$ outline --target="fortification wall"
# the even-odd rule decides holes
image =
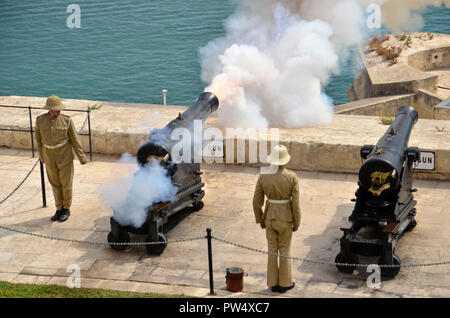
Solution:
[[[332,122],[328,125],[290,129],[279,128],[280,142],[288,148],[292,157],[289,167],[296,170],[357,173],[361,164],[360,147],[366,144],[375,144],[388,128],[375,116],[335,114]],[[148,134],[151,129],[164,127],[169,121],[177,117],[187,107],[134,104],[126,104],[103,102],[103,108],[91,112],[92,143],[93,153],[120,155],[126,152],[135,155],[140,146],[148,140]],[[418,147],[426,151],[434,151],[436,159],[436,167],[434,171],[416,173],[419,178],[446,180],[450,179],[450,121],[420,119],[412,131],[409,145]],[[225,162],[254,166],[259,164],[249,159],[250,141],[256,139],[257,144],[268,141],[264,136],[255,138],[249,136],[227,138],[226,129],[218,127],[217,118],[211,117],[205,122],[205,128],[212,126],[221,128],[225,141]],[[28,110],[0,110],[0,128],[29,129]],[[31,138],[29,133],[10,131],[0,131],[0,146],[19,149],[31,149]],[[0,104],[7,102],[14,105],[42,106],[45,102],[45,98],[14,97],[0,97]],[[80,108],[99,102],[74,100],[64,100],[70,108]],[[86,113],[70,113],[77,130],[81,128],[85,120]],[[79,136],[84,151],[89,152],[89,141],[87,136]],[[33,110],[33,124],[37,116],[45,112],[44,110]],[[392,109],[403,103],[397,100],[393,104]],[[237,161],[239,153],[246,159],[241,162]],[[86,124],[81,133],[88,133]],[[406,102],[412,96],[402,96]],[[230,148],[234,149],[233,153],[229,152]]]
[[[359,48],[358,63],[362,70],[358,71],[358,75],[348,90],[348,95],[351,102],[359,102],[358,104],[346,105],[342,108],[338,107],[336,111],[343,114],[362,115],[387,115],[391,114],[397,100],[401,103],[405,102],[404,97],[397,95],[414,94],[409,105],[415,107],[421,118],[446,120],[450,119],[448,110],[443,108],[435,109],[448,95],[446,88],[442,88],[442,82],[447,85],[450,74],[450,36],[443,34],[427,34],[415,33],[411,35],[413,39],[411,47],[401,43],[394,35],[386,43],[384,47],[402,45],[403,51],[395,62],[389,63],[366,47]],[[374,97],[390,96],[394,99],[387,99],[381,102],[372,100]]]

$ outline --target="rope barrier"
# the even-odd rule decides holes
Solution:
[[[304,258],[288,256],[275,253],[268,252],[254,248],[249,247],[233,242],[222,239],[212,236],[212,239],[230,245],[243,249],[249,250],[253,252],[269,255],[290,259],[296,261],[300,261],[317,264],[326,265],[338,266],[365,267],[371,264],[361,264],[345,263],[341,263],[325,261],[313,260]],[[383,268],[408,267],[423,267],[443,265],[449,265],[450,261],[444,261],[442,262],[437,262],[417,264],[407,264],[393,265],[383,264],[377,265]]]
[[[15,229],[0,225],[0,229],[40,238],[72,243],[96,245],[123,246],[135,246],[158,245],[194,241],[204,239],[208,237],[202,236],[172,240],[168,240],[165,242],[158,241],[154,242],[106,242],[91,241],[68,239],[39,234]],[[314,260],[303,258],[283,255],[245,246],[241,244],[229,241],[213,236],[210,237],[219,242],[257,253],[290,259],[294,261],[299,261],[316,264],[349,267],[365,267],[369,264],[338,263],[336,262]],[[441,261],[443,262],[438,262],[415,264],[406,264],[394,265],[380,264],[379,267],[390,268],[401,267],[405,268],[438,266],[443,265],[449,265],[450,261]],[[10,198],[25,182],[31,174],[39,161],[39,158],[25,177],[13,191],[0,202],[0,205]]]
[[[119,242],[115,243],[111,242],[105,242],[82,240],[69,239],[58,237],[54,237],[46,235],[34,233],[2,226],[0,224],[0,229],[44,239],[46,239],[64,242],[82,244],[108,246],[139,246],[167,244],[186,242],[202,240],[207,238],[204,236],[200,236],[170,240],[164,242],[159,241],[153,242]],[[299,261],[321,265],[361,267],[365,267],[370,264],[343,263],[315,260],[304,258],[283,255],[245,246],[241,244],[222,239],[215,236],[210,237],[219,242],[257,253],[290,259],[294,261]],[[405,268],[418,267],[425,267],[445,265],[449,265],[450,261],[443,261],[441,262],[424,263],[414,264],[408,264],[394,265],[380,264],[380,268],[390,268],[401,267]]]
[[[18,191],[18,190],[24,183],[29,177],[35,168],[37,164],[38,164],[40,160],[38,159],[34,164],[30,171],[29,171],[25,177],[14,190],[1,201],[0,200],[0,205],[2,204],[10,198],[14,193]]]
[[[108,245],[122,246],[126,245],[127,246],[137,246],[156,245],[185,242],[193,241],[203,239],[205,239],[205,236],[177,239],[173,240],[169,240],[166,242],[159,241],[153,242],[116,242],[118,243],[108,242],[104,241],[104,242],[84,240],[66,239],[67,238],[56,237],[25,231],[8,227],[2,226],[0,224],[0,229],[6,230],[8,231],[40,238],[64,242],[81,244],[98,245],[103,245],[110,246]]]

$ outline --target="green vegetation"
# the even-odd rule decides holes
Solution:
[[[119,291],[97,289],[79,288],[70,288],[65,286],[51,285],[18,284],[15,284],[4,282],[0,282],[0,298],[184,298],[187,296],[181,295],[171,295],[151,293],[135,293]]]
[[[405,41],[405,45],[410,48],[412,44],[412,40],[411,35],[407,34],[409,35],[404,34],[398,39],[401,41]]]
[[[394,119],[395,118],[389,117],[381,117],[379,118],[381,123],[384,125],[391,125]]]
[[[391,125],[395,118],[395,114],[396,110],[389,109],[391,110],[377,110],[377,112],[376,113],[379,119],[380,123],[381,123],[384,125]]]
[[[103,104],[96,104],[92,105],[89,105],[87,106],[88,110],[92,111],[100,109],[103,107]]]
[[[408,35],[405,42],[405,45],[410,48],[412,44],[412,39],[410,35]]]

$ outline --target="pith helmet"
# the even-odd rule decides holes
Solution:
[[[51,110],[55,111],[64,109],[65,107],[62,103],[60,98],[59,97],[55,95],[52,95],[47,98],[46,105],[42,108],[44,109]]]
[[[273,148],[271,153],[267,158],[267,162],[273,165],[281,166],[285,165],[289,162],[291,158],[286,147],[282,145],[278,145]]]

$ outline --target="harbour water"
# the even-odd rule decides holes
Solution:
[[[81,28],[67,28],[66,20],[70,14],[65,9],[75,1],[47,0],[31,1],[1,0],[0,6],[0,95],[48,96],[53,93],[67,98],[143,103],[162,102],[162,89],[168,89],[167,102],[174,105],[185,105],[191,103],[206,86],[200,79],[200,66],[198,50],[210,41],[225,34],[223,24],[234,10],[234,2],[221,0],[153,0],[149,1],[139,0],[77,0],[76,4],[81,8]],[[347,88],[353,82],[354,60],[351,56],[342,62],[341,73],[332,76],[325,91],[333,100],[335,105],[347,102]],[[424,12],[425,25],[422,31],[450,33],[450,9],[441,8],[430,8]]]

